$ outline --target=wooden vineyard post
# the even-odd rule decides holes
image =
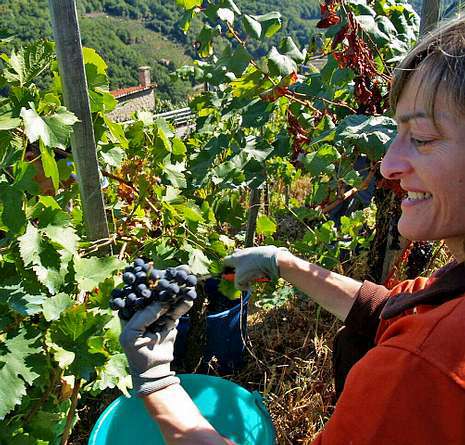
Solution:
[[[248,213],[247,231],[246,232],[245,247],[252,247],[254,243],[256,227],[257,219],[260,206],[260,202],[261,194],[259,188],[252,188],[250,192],[249,208]]]
[[[71,139],[71,145],[73,156],[76,166],[86,228],[88,236],[91,240],[105,239],[109,237],[109,231],[105,211],[103,196],[101,190],[95,141],[82,50],[77,12],[75,0],[49,0],[49,6],[56,45],[57,56],[63,91],[64,103],[67,108],[76,115],[79,120],[74,126],[74,130]]]
[[[420,36],[422,36],[426,33],[433,30],[437,25],[439,21],[440,15],[440,10],[441,0],[423,0],[422,8],[421,12],[420,31]]]

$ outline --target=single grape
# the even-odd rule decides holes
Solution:
[[[184,294],[186,298],[190,299],[191,300],[195,300],[197,298],[197,294],[195,289],[193,288],[191,288]]]
[[[134,271],[134,268],[131,266],[129,266],[124,269],[124,273],[130,272],[131,273],[135,272]]]
[[[141,266],[143,271],[147,273],[150,271],[151,265],[149,264],[143,264],[145,265]]]
[[[138,273],[139,272],[143,271],[143,267],[141,266],[138,266],[134,267],[134,274]]]
[[[138,297],[136,294],[137,293],[130,293],[126,298],[126,306],[132,307],[135,303]]]
[[[188,275],[185,281],[186,285],[189,287],[191,287],[196,286],[197,282],[197,278],[196,276],[191,274],[192,275]]]
[[[158,301],[163,302],[165,302],[170,301],[172,296],[170,292],[166,290],[162,290],[158,293],[157,297]]]
[[[170,283],[167,289],[171,294],[176,295],[178,294],[180,290],[179,286],[175,283]]]
[[[139,299],[138,297],[134,304],[134,309],[138,310],[143,309],[146,305],[147,302],[145,298],[141,297]]]
[[[145,265],[145,261],[141,258],[136,258],[134,261],[134,265],[137,266],[143,266]]]
[[[185,281],[188,276],[188,275],[187,271],[182,269],[178,269],[176,272],[174,279],[175,279],[177,283],[181,285],[184,284]]]
[[[123,275],[123,279],[124,283],[125,283],[129,285],[133,284],[136,280],[136,276],[133,273],[129,272],[125,272]]]
[[[170,282],[166,279],[162,278],[164,279],[160,279],[157,285],[157,289],[160,291],[162,291],[168,289]]]
[[[164,277],[165,274],[163,270],[161,270],[153,269],[150,274],[150,279],[154,281],[156,281]]]
[[[147,288],[140,292],[141,297],[143,297],[145,299],[150,299],[152,295],[152,291],[149,289]]]
[[[125,296],[123,289],[116,288],[112,290],[111,295],[112,298],[121,298]]]
[[[125,307],[125,301],[121,298],[113,298],[115,299],[110,299],[110,302],[109,302],[111,310],[116,310],[121,309]]]
[[[124,320],[128,320],[134,315],[134,311],[131,309],[127,307],[121,308],[118,312],[119,317]]]
[[[142,271],[135,273],[135,280],[137,283],[141,283],[145,281],[147,276],[148,275],[144,272]]]
[[[140,283],[136,285],[136,289],[138,292],[142,292],[143,290],[147,289],[147,285],[144,283]]]
[[[130,294],[132,291],[133,293],[133,289],[131,285],[127,285],[123,287],[122,292],[123,290],[123,295],[126,296]]]
[[[172,268],[167,268],[165,274],[167,279],[173,279],[175,277],[176,273],[176,269]]]

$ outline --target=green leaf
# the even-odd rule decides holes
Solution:
[[[219,292],[231,300],[239,299],[241,297],[242,293],[241,291],[235,288],[234,283],[229,281],[225,280],[222,279],[219,284],[218,288]]]
[[[377,23],[372,15],[359,15],[354,17],[364,32],[368,34],[377,46],[382,46],[390,41],[390,37],[380,30]]]
[[[114,167],[120,167],[121,164],[126,157],[126,152],[122,149],[118,147],[113,147],[108,150],[104,151],[103,149],[99,152],[102,158],[105,162],[107,164]]]
[[[310,173],[312,177],[316,177],[325,171],[327,167],[331,165],[340,158],[339,152],[331,145],[325,144],[315,152],[307,154],[303,160],[304,167],[306,171]]]
[[[233,26],[235,16],[233,11],[231,9],[227,8],[218,8],[217,13],[216,13],[219,19],[228,23]]]
[[[187,182],[185,177],[183,173],[186,169],[184,162],[180,163],[171,164],[169,161],[165,161],[163,168],[163,172],[168,180],[174,187],[179,188],[187,188]]]
[[[279,50],[281,53],[288,56],[297,63],[303,63],[305,59],[305,55],[299,49],[291,37],[288,37],[282,40]]]
[[[248,15],[244,15],[242,22],[246,33],[250,36],[256,39],[261,39],[262,27],[260,23],[260,22]]]
[[[209,269],[210,261],[201,250],[192,248],[190,248],[189,259],[188,264],[193,274],[200,275],[204,275],[209,273]],[[187,250],[189,249],[185,248]]]
[[[27,335],[26,331],[23,327],[16,336],[5,340],[2,344],[8,352],[0,357],[0,361],[3,365],[0,370],[0,420],[3,420],[6,415],[13,410],[16,405],[21,403],[21,399],[27,394],[26,389],[26,384],[31,385],[40,375],[35,373],[27,362],[27,360],[30,356],[41,352],[42,348],[34,345],[39,337],[31,338]]]
[[[367,154],[370,160],[379,160],[385,153],[395,135],[397,126],[395,121],[391,118],[386,116],[377,116],[351,115],[341,121],[336,130],[338,140],[353,144],[360,149],[363,153]]]
[[[124,129],[122,125],[114,122],[109,119],[104,113],[103,118],[105,123],[110,131],[111,138],[112,142],[119,143],[121,147],[126,149],[129,147],[129,143],[125,135]]]
[[[48,147],[55,148],[61,148],[65,150],[72,132],[72,127],[77,121],[76,116],[63,107],[59,107],[55,113],[47,116],[39,116],[31,102],[31,109],[22,108],[20,114],[24,121],[25,132],[31,144],[40,139]]]
[[[90,64],[95,65],[98,74],[102,74],[106,75],[108,67],[104,59],[97,53],[95,49],[86,47],[83,47],[82,51],[83,55],[83,59],[85,64]]]
[[[172,141],[172,153],[177,156],[185,156],[187,152],[187,149],[183,141],[178,137],[174,137]]]
[[[14,129],[20,125],[22,121],[18,117],[14,117],[11,105],[10,103],[0,107],[0,131],[5,130],[9,130]]]
[[[47,344],[51,351],[55,354],[55,358],[72,374],[79,378],[83,378],[88,381],[95,372],[96,368],[103,365],[105,360],[105,355],[100,353],[93,353],[90,351],[89,340],[93,337],[99,335],[103,335],[103,330],[106,324],[112,317],[109,313],[104,315],[89,311],[87,311],[85,305],[76,305],[67,309],[63,312],[58,320],[53,321],[47,334]]]
[[[120,353],[112,356],[110,358],[97,373],[97,377],[92,384],[92,388],[95,390],[102,391],[108,388],[112,388],[117,387],[125,396],[129,397],[128,389],[131,385],[131,379],[127,369],[127,359],[124,353]]]
[[[202,0],[176,0],[176,4],[187,10],[190,10],[196,7],[201,7],[202,3]]]
[[[277,226],[275,222],[269,217],[265,215],[261,215],[257,218],[256,229],[256,233],[262,235],[269,236],[273,235],[276,231],[277,230]]]
[[[13,50],[10,57],[7,57],[5,53],[2,58],[6,61],[8,65],[4,73],[6,80],[13,84],[19,85],[20,87],[27,86],[36,78],[42,75],[49,67],[55,56],[54,43],[41,40],[26,45],[22,47],[17,51]]]
[[[24,195],[21,191],[6,183],[0,183],[0,229],[14,234],[18,234],[22,232],[26,224],[26,216],[22,208]]]
[[[0,302],[6,303],[9,307],[12,310],[23,316],[29,316],[42,312],[42,304],[47,297],[43,294],[39,293],[35,294],[30,293],[24,288],[22,284],[17,284],[13,285],[0,285]]]
[[[242,75],[251,62],[252,58],[251,54],[242,46],[238,46],[231,54],[227,61],[227,69],[234,73],[238,78]]]
[[[44,171],[45,176],[51,179],[54,187],[55,191],[57,191],[59,186],[59,172],[57,164],[52,149],[44,145],[44,143],[40,139],[39,144],[40,149],[42,166]]]
[[[76,256],[74,258],[74,267],[76,275],[75,278],[81,291],[85,292],[89,292],[98,287],[98,285],[114,274],[115,272],[124,268],[125,263],[116,257],[111,256],[100,258],[93,257],[89,258],[83,258]]]
[[[252,14],[251,18],[260,23],[262,30],[261,37],[268,37],[268,38],[272,37],[275,33],[279,31],[281,27],[281,14],[278,12],[271,12],[265,15],[253,16]]]
[[[48,321],[59,320],[61,313],[74,304],[74,300],[69,295],[62,293],[53,296],[48,298],[43,301],[42,305],[44,317]]]
[[[268,66],[271,74],[279,76],[286,76],[294,72],[297,72],[297,66],[294,60],[289,57],[289,56],[282,54],[273,46],[267,56],[268,60]]]

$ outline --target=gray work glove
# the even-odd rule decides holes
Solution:
[[[182,298],[170,307],[161,303],[155,302],[135,314],[124,327],[120,337],[120,342],[128,359],[134,389],[138,396],[144,396],[164,388],[172,384],[179,383],[178,379],[170,368],[170,364],[173,359],[175,338],[177,333],[176,326],[180,317],[186,313],[193,305],[193,301]],[[151,332],[146,329],[155,323],[156,321],[157,332]]]
[[[254,281],[259,278],[269,278],[273,280],[279,279],[280,275],[277,259],[278,252],[287,252],[291,255],[287,248],[268,245],[269,246],[253,247],[235,251],[232,255],[225,257],[223,261],[225,267],[231,267],[235,269],[235,288],[242,290],[247,290]]]

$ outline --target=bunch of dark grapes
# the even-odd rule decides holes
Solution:
[[[408,279],[412,279],[424,274],[429,265],[432,258],[433,252],[433,243],[425,241],[420,241],[414,243],[410,251],[407,262],[406,269],[406,274]]]
[[[197,296],[195,287],[197,283],[197,277],[190,273],[188,266],[179,266],[175,268],[169,268],[165,270],[155,269],[151,263],[147,263],[141,258],[137,258],[132,265],[126,268],[123,274],[123,280],[124,286],[116,288],[111,292],[110,305],[111,309],[117,310],[120,318],[124,320],[128,320],[138,311],[143,309],[153,302],[159,302],[167,305],[171,305],[181,299],[195,300]]]

